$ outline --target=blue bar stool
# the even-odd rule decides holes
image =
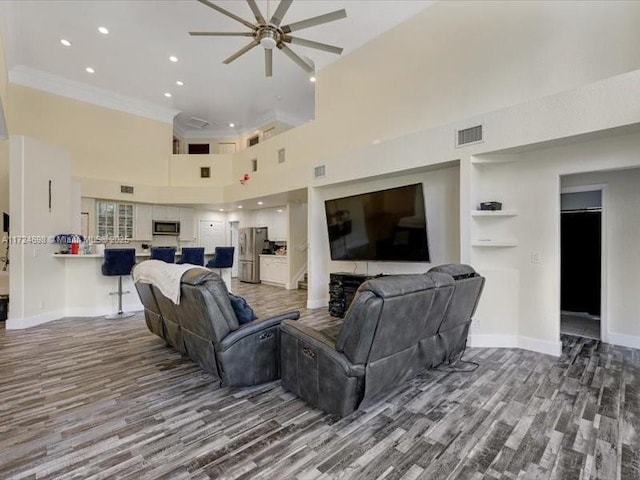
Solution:
[[[161,247],[151,247],[150,259],[158,260],[163,261],[167,263],[175,263],[176,247],[161,246]]]
[[[135,264],[135,249],[131,248],[115,248],[104,250],[104,261],[102,265],[102,274],[106,276],[118,276],[118,291],[109,293],[111,295],[118,294],[118,312],[115,314],[108,315],[104,318],[111,319],[121,319],[128,318],[134,315],[134,312],[123,312],[122,305],[122,295],[131,293],[122,289],[122,276],[131,274],[132,269]]]
[[[231,246],[229,247],[215,247],[215,253],[213,258],[209,260],[206,266],[208,268],[214,269],[218,269],[231,268],[233,265],[234,249],[235,247]]]
[[[182,254],[181,259],[176,263],[181,264],[189,264],[201,266],[204,266],[204,257],[205,247],[183,247],[181,252]]]

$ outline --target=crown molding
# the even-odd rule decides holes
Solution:
[[[179,136],[184,138],[186,135],[187,131],[177,122],[176,121],[173,125],[173,128],[174,134],[178,134]]]
[[[228,128],[228,127],[212,129],[186,129],[176,121],[176,126],[175,131],[185,138],[236,138],[245,136],[250,134],[256,130],[260,129],[265,125],[271,122],[280,121],[294,127],[306,122],[297,117],[277,110],[267,113],[255,119],[251,124],[242,126],[242,130],[235,128]]]
[[[158,106],[151,103],[136,99],[78,82],[25,66],[21,65],[13,68],[9,71],[9,82],[99,106],[150,119],[173,125],[173,118],[181,111]]]

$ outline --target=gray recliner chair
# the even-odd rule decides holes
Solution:
[[[468,330],[485,280],[467,265],[450,265],[435,268],[425,274],[387,276],[369,280],[361,285],[336,335],[315,329],[302,323],[284,321],[281,326],[282,383],[284,388],[298,395],[312,405],[328,412],[344,416],[371,402],[386,391],[427,369],[457,358],[464,351]]]
[[[299,319],[299,311],[293,311],[263,320],[259,319],[240,325],[233,310],[225,284],[217,273],[196,267],[184,273],[181,280],[181,294],[180,303],[176,305],[163,295],[157,287],[146,283],[138,282],[136,286],[145,310],[145,319],[149,329],[177,350],[188,356],[206,371],[218,377],[224,384],[232,386],[253,385],[274,380],[280,377],[280,344],[279,325],[283,319]]]

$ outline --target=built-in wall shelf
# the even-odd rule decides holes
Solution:
[[[486,247],[501,248],[516,247],[518,244],[516,240],[512,239],[480,239],[472,241],[472,247]]]
[[[471,213],[472,217],[513,217],[518,215],[518,210],[498,210],[494,211],[486,210],[473,210]]]

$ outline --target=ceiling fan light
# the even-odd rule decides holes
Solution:
[[[260,40],[260,43],[263,48],[271,50],[272,49],[276,47],[277,43],[276,37],[276,33],[270,30],[266,30],[268,31],[265,31],[263,36]]]

